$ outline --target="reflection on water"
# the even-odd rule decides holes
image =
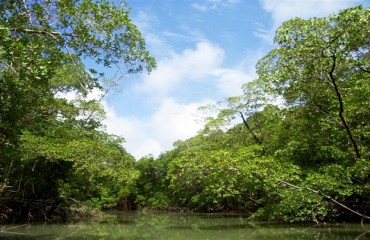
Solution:
[[[300,225],[280,225],[256,222],[248,222],[243,216],[192,214],[147,214],[136,212],[132,213],[109,214],[101,220],[93,220],[81,222],[65,224],[52,224],[14,225],[4,225],[0,226],[0,239],[17,239],[21,240],[42,239],[66,239],[70,240],[85,239],[99,240],[106,239],[128,239],[132,240],[147,239],[205,239],[220,239],[225,240],[229,239],[276,240],[304,240],[308,239],[339,240],[348,240],[352,239],[361,240],[370,239],[370,225],[350,224],[336,224],[320,226],[314,225],[298,226]]]

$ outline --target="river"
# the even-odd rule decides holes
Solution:
[[[304,225],[290,224],[277,224],[262,222],[251,222],[241,215],[208,214],[155,213],[139,212],[133,212],[129,213],[110,213],[101,218],[93,220],[76,221],[65,224],[50,223],[44,224],[0,225],[0,239],[8,240],[9,239],[29,240],[33,239],[42,240],[56,239],[61,240],[65,239],[72,240],[90,240],[116,239],[129,240],[150,239],[154,240],[159,239],[165,239],[186,240],[184,239],[221,240],[247,239],[250,240],[304,240],[309,239],[332,240],[361,240],[370,239],[370,225],[366,224],[322,224],[318,225],[313,223]]]

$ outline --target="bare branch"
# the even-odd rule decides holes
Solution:
[[[0,30],[9,30],[13,32],[22,32],[31,34],[35,34],[48,35],[55,39],[57,39],[57,37],[70,37],[77,38],[78,36],[74,34],[70,33],[64,33],[53,31],[46,29],[38,29],[20,28],[12,28],[0,27]]]
[[[357,159],[361,158],[361,153],[353,136],[352,132],[348,123],[344,115],[344,105],[341,92],[340,91],[335,78],[334,76],[334,72],[336,68],[336,56],[332,54],[331,58],[332,60],[332,64],[330,72],[326,74],[327,78],[328,78],[329,82],[331,82],[334,88],[339,104],[339,110],[338,114],[344,127],[346,131],[350,141],[354,149]]]
[[[297,189],[304,189],[316,194],[324,197],[338,205],[354,214],[366,219],[370,219],[370,216],[367,216],[356,211],[341,203],[328,195],[325,194],[318,190],[315,190],[308,187],[300,187],[290,183],[283,180],[279,180],[279,183],[282,183],[292,188]]]
[[[370,70],[366,69],[359,65],[358,64],[358,68],[363,71],[367,73],[370,73]]]
[[[244,114],[240,111],[239,113],[241,117],[243,122],[247,129],[252,135],[254,139],[258,144],[262,145],[262,140],[255,135],[255,134],[249,125],[247,121],[244,116]]]

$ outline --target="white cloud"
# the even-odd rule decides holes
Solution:
[[[157,16],[147,13],[149,12],[144,11],[140,10],[142,11],[138,11],[138,13],[133,20],[140,30],[141,31],[148,32],[146,31],[151,31],[154,26],[158,24],[159,24],[159,20]]]
[[[186,104],[179,103],[173,98],[165,98],[162,102],[157,110],[147,120],[140,120],[135,117],[121,117],[117,115],[115,109],[111,108],[104,102],[103,104],[107,113],[107,119],[103,122],[107,127],[107,132],[124,137],[126,141],[124,145],[127,151],[137,159],[144,156],[151,154],[157,157],[160,153],[171,149],[174,142],[178,140],[183,140],[195,135],[203,126],[203,123],[199,121],[199,117],[198,108],[214,102],[208,100]]]
[[[162,35],[169,38],[173,39],[180,40],[188,42],[194,42],[197,38],[198,37],[194,34],[187,35],[181,34],[175,32],[171,32],[171,31],[166,30],[162,32]]]
[[[100,89],[95,89],[84,99],[89,100],[99,100],[106,113],[106,118],[102,121],[106,127],[106,131],[111,134],[124,137],[125,141],[124,146],[129,153],[133,155],[136,159],[150,154],[157,156],[162,152],[171,149],[174,142],[178,140],[184,140],[193,136],[203,127],[198,110],[199,107],[215,102],[208,100],[186,104],[178,103],[174,98],[170,97],[162,99],[156,111],[147,119],[142,119],[132,116],[127,116],[123,117],[119,116],[116,110],[107,103],[105,99],[100,99],[103,93]],[[74,100],[80,97],[74,92],[69,92],[65,94],[58,94],[57,97],[64,98],[68,100]]]
[[[254,78],[254,59],[250,68],[249,63],[245,66],[238,66],[227,68],[223,66],[225,54],[223,49],[207,40],[202,34],[193,29],[189,30],[184,34],[169,30],[162,30],[157,17],[147,12],[141,11],[134,19],[145,39],[150,52],[157,58],[157,68],[149,75],[144,74],[131,90],[130,94],[137,96],[150,102],[150,107],[142,105],[144,109],[140,109],[136,112],[146,111],[147,117],[121,116],[116,110],[105,105],[108,118],[105,122],[109,133],[123,136],[126,141],[124,145],[128,152],[137,158],[150,154],[157,156],[162,152],[171,149],[174,142],[178,140],[183,140],[193,136],[203,127],[203,122],[199,121],[200,115],[198,107],[214,103],[224,97],[233,96],[241,93],[242,84]],[[204,2],[207,9],[218,9],[236,4],[236,1],[209,0]],[[172,40],[186,42],[187,45],[194,43],[194,45],[181,51],[174,51],[174,46],[170,45]],[[193,95],[189,96],[186,90],[202,92],[203,94],[216,93],[214,96],[198,94],[198,100],[192,99]],[[179,100],[179,95],[185,96],[188,100],[185,104]],[[217,99],[209,99],[213,97]]]
[[[201,117],[198,108],[218,101],[225,97],[241,94],[241,85],[256,77],[254,65],[261,54],[256,51],[247,52],[245,58],[239,65],[228,68],[222,66],[224,58],[224,50],[208,41],[204,40],[199,42],[194,47],[189,48],[158,61],[158,68],[149,75],[142,75],[144,80],[135,86],[143,100],[148,95],[150,100],[156,99],[150,103],[151,109],[145,109],[150,116],[141,118],[133,116],[120,116],[116,110],[103,101],[103,105],[107,113],[107,118],[104,122],[109,133],[123,136],[126,141],[124,145],[128,152],[137,158],[150,154],[157,156],[164,151],[170,150],[174,141],[183,140],[193,136],[203,127],[203,122],[199,121]],[[192,92],[199,84],[201,92],[211,91],[216,93],[215,99],[210,100],[211,96],[203,97],[199,100],[191,100],[191,96],[188,96],[188,103],[180,103],[177,93],[186,94],[184,88],[186,84],[190,85]],[[201,88],[206,85],[207,89]],[[179,92],[170,91],[175,89]]]
[[[205,12],[213,10],[217,10],[228,7],[232,7],[235,4],[239,2],[239,0],[205,0],[200,3],[192,3],[191,6],[194,9],[201,12]]]
[[[149,96],[151,100],[157,100],[151,102],[152,109],[148,110],[150,116],[142,119],[131,117],[120,117],[113,109],[106,106],[108,114],[108,120],[106,121],[107,129],[110,133],[121,135],[126,139],[125,149],[137,158],[150,154],[157,156],[162,152],[171,149],[174,142],[178,140],[183,140],[193,136],[202,128],[204,123],[200,120],[202,115],[198,111],[199,107],[214,103],[220,100],[224,97],[234,96],[242,93],[241,86],[245,83],[254,79],[256,75],[254,66],[260,54],[253,51],[247,54],[244,61],[241,61],[239,65],[229,68],[222,67],[224,56],[224,50],[207,41],[199,41],[194,48],[188,48],[179,53],[173,54],[171,57],[159,60],[157,69],[149,75],[144,75],[142,82],[134,87],[140,91],[140,97]],[[210,99],[212,96],[204,97],[200,100],[195,100],[185,103],[181,103],[176,92],[170,90],[179,90],[182,94],[186,94],[184,87],[190,82],[192,92],[197,85],[210,87],[216,94],[215,99]],[[201,91],[206,92],[206,89],[200,89]]]
[[[142,150],[145,148],[149,151],[154,151],[159,148],[157,143],[155,141],[151,141],[146,135],[146,126],[138,118],[134,117],[120,117],[117,113],[114,108],[109,107],[106,102],[103,102],[103,105],[107,114],[106,115],[106,119],[102,122],[106,127],[108,133],[124,137],[125,141],[124,146],[129,153],[136,157],[140,157],[145,155],[149,153]]]
[[[165,150],[161,142],[156,139],[151,137],[150,134],[151,124],[141,120],[135,117],[121,117],[117,115],[115,111],[110,111],[108,115],[111,115],[103,122],[107,127],[107,133],[113,134],[124,137],[125,141],[123,145],[127,151],[137,159],[144,156],[151,154],[157,156],[161,152]]]
[[[141,139],[145,137],[145,130],[143,125],[139,119],[134,117],[119,117],[114,109],[109,107],[105,107],[105,109],[107,113],[106,119],[104,120],[104,124],[105,124],[109,133],[125,137],[125,139],[131,139],[134,135],[136,139]]]
[[[224,56],[224,50],[207,41],[201,41],[196,44],[195,49],[186,49],[179,54],[174,54],[170,57],[159,61],[157,69],[145,77],[142,82],[135,86],[140,93],[149,93],[151,97],[160,101],[163,98],[171,95],[171,90],[177,89],[181,89],[181,85],[190,82],[197,83],[204,82],[209,84],[214,81],[213,86],[223,97],[237,95],[242,93],[241,88],[243,84],[256,78],[255,69],[255,65],[261,54],[257,51],[245,57],[249,60],[239,66],[228,68],[222,68]]]
[[[151,119],[151,123],[153,130],[153,135],[157,136],[157,137],[166,149],[170,148],[175,141],[179,140],[183,140],[195,135],[203,126],[203,123],[199,121],[199,117],[198,107],[206,105],[212,103],[212,101],[208,100],[186,104],[178,103],[175,99],[170,97],[163,100],[157,112],[154,113]]]
[[[215,76],[217,76],[217,86],[224,96],[233,96],[242,94],[242,90],[241,88],[244,83],[251,81],[255,79],[255,75],[251,74],[248,74],[242,71],[233,69],[220,69],[215,72]]]
[[[258,23],[256,24],[258,28],[254,31],[253,35],[256,37],[261,39],[265,42],[271,44],[273,40],[275,32],[275,26],[271,29],[267,29],[262,25]]]
[[[217,86],[219,90],[220,90],[224,97],[234,96],[242,94],[242,85],[246,83],[254,80],[258,77],[257,75],[255,66],[257,62],[264,54],[261,50],[254,50],[252,51],[250,50],[246,52],[244,59],[236,66],[231,68],[226,68],[215,70],[214,74],[217,80]]]
[[[186,49],[179,54],[173,54],[170,58],[166,58],[158,62],[156,70],[144,78],[143,82],[136,86],[140,92],[152,93],[161,97],[166,96],[170,90],[179,85],[186,79],[194,80],[201,79],[212,74],[210,73],[221,64],[224,57],[224,53],[222,49],[206,41],[197,42],[195,49]]]
[[[209,8],[208,6],[197,3],[194,3],[190,5],[194,8],[194,9],[199,11],[202,12],[206,12],[210,9]]]

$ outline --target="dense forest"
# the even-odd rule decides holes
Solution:
[[[146,49],[144,40],[139,31],[129,18],[129,8],[125,5],[117,5],[105,0],[100,1],[84,0],[80,1],[66,0],[41,1],[3,0],[0,5],[0,191],[0,222],[17,222],[52,219],[55,215],[63,217],[75,212],[87,211],[85,206],[92,208],[106,208],[126,204],[127,199],[134,191],[139,172],[134,168],[135,160],[122,146],[122,138],[107,134],[101,122],[104,117],[104,111],[99,101],[88,98],[88,94],[97,89],[106,94],[123,77],[156,67],[155,62]],[[121,74],[115,78],[104,75],[104,69],[119,68]],[[84,61],[92,63],[95,69],[84,66]],[[72,100],[67,100],[66,94],[76,95]]]
[[[257,63],[258,78],[243,85],[243,95],[230,97],[213,106],[205,106],[200,110],[207,114],[205,128],[194,137],[174,143],[174,148],[158,157],[148,156],[136,161],[122,146],[122,138],[107,134],[101,122],[104,117],[104,111],[99,100],[92,100],[86,96],[97,88],[105,94],[117,84],[120,77],[112,79],[100,69],[119,66],[123,76],[155,69],[155,61],[145,48],[144,39],[129,17],[129,8],[125,5],[116,5],[107,1],[20,1],[5,0],[0,9],[0,222],[46,221],[56,217],[64,218],[96,209],[137,209],[146,208],[211,212],[245,212],[253,219],[284,221],[326,221],[370,219],[370,67],[370,9],[354,7],[324,18],[303,19],[295,18],[284,23],[276,30],[275,47]],[[85,66],[86,60],[95,61],[96,70]],[[76,95],[72,101],[62,97],[69,93]]]

